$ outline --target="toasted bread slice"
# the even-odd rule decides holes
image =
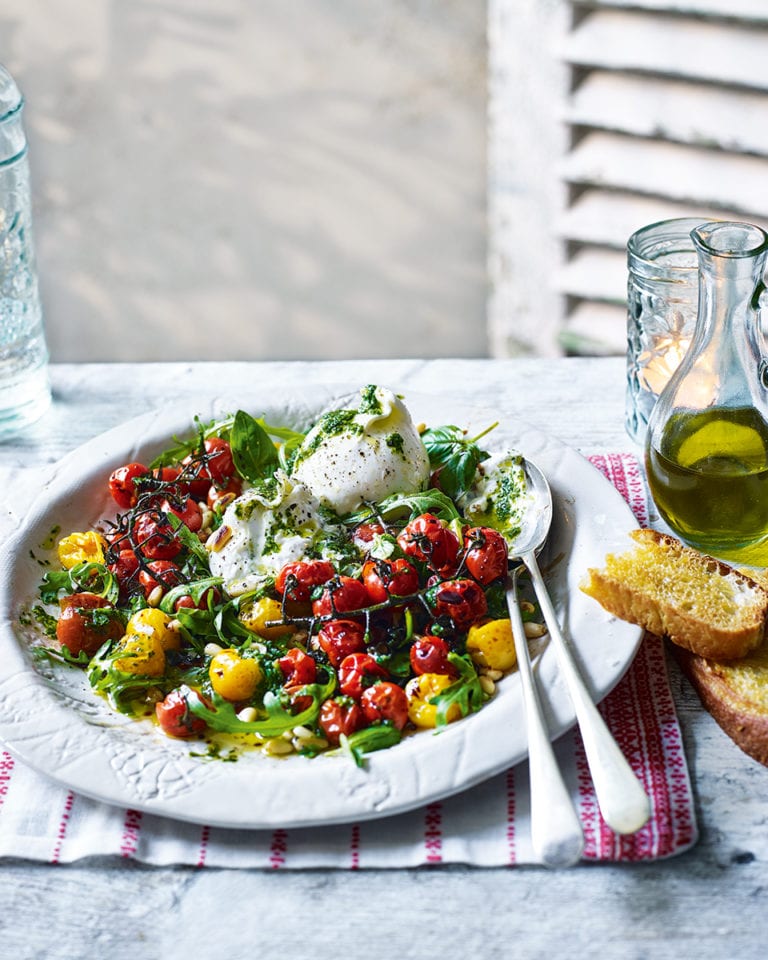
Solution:
[[[762,764],[768,766],[768,640],[746,657],[737,661],[719,662],[700,657],[676,647],[675,656],[697,692],[703,704],[725,732],[743,751]]]
[[[604,570],[590,569],[580,588],[617,617],[636,624],[655,634],[665,635],[677,645],[701,656],[717,660],[727,660],[743,657],[759,646],[765,637],[768,614],[768,589],[747,574],[684,545],[674,537],[647,528],[630,533],[637,545],[625,554],[607,556]]]

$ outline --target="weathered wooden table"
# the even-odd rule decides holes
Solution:
[[[0,956],[11,958],[184,958],[211,955],[233,958],[257,956],[336,958],[347,955],[401,958],[495,956],[570,958],[759,958],[766,957],[768,886],[768,771],[741,753],[708,716],[674,665],[669,665],[695,791],[701,839],[696,847],[679,857],[650,864],[618,866],[586,865],[556,873],[542,868],[484,869],[453,867],[383,871],[237,871],[142,867],[130,862],[89,862],[67,867],[5,861],[0,864]],[[148,409],[168,402],[187,401],[192,412],[200,391],[234,394],[256,381],[272,384],[277,391],[314,381],[355,386],[372,381],[407,390],[439,394],[448,391],[535,424],[584,453],[632,449],[623,428],[624,366],[620,359],[460,361],[455,360],[237,364],[59,365],[51,369],[56,401],[49,415],[23,436],[0,445],[0,471],[52,462],[90,437]]]

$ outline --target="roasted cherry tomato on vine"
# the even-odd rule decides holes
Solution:
[[[333,746],[338,746],[341,734],[348,736],[366,725],[366,718],[360,705],[350,698],[341,697],[327,700],[321,706],[319,717],[319,724],[328,742]]]
[[[369,560],[364,564],[362,574],[364,584],[372,603],[383,603],[392,596],[399,597],[405,596],[415,593],[419,587],[419,578],[416,570],[406,559],[398,558],[393,561],[385,560]]]
[[[378,680],[388,679],[389,673],[368,653],[357,652],[344,657],[338,668],[339,687],[342,693],[359,701],[365,689]]]
[[[147,559],[173,559],[181,550],[181,543],[177,538],[169,522],[156,512],[152,511],[141,515],[135,523],[133,532],[136,547]]]
[[[303,603],[309,602],[311,593],[314,588],[325,583],[334,577],[336,572],[332,564],[324,560],[310,560],[293,562],[285,565],[281,570],[275,582],[275,589],[288,600]]]
[[[346,576],[340,575],[327,582],[319,599],[312,601],[312,611],[315,617],[320,617],[335,614],[339,614],[362,610],[371,604],[369,595],[362,581]]]
[[[382,681],[365,689],[361,697],[361,705],[366,719],[372,723],[378,721],[387,721],[391,723],[400,731],[404,728],[408,720],[408,699],[403,689],[396,684],[389,681]]]
[[[132,549],[126,547],[118,550],[114,560],[108,563],[108,569],[117,580],[120,586],[124,587],[135,580],[139,566],[139,561],[135,553]]]
[[[445,527],[437,517],[431,514],[425,513],[411,521],[401,532],[396,540],[405,554],[427,563],[433,570],[440,571],[449,570],[455,567],[460,545],[458,539],[452,531]]]
[[[242,483],[239,478],[233,477],[224,485],[219,486],[215,484],[211,485],[208,491],[206,500],[209,508],[214,509],[218,507],[222,509],[232,500],[239,496],[242,491]]]
[[[186,525],[190,531],[195,532],[199,531],[202,525],[202,516],[200,508],[197,502],[190,497],[183,499],[179,498],[175,500],[164,499],[160,505],[162,511],[166,513],[172,513]]]
[[[71,655],[77,657],[82,651],[91,658],[107,640],[117,640],[123,635],[124,627],[120,617],[113,614],[114,608],[110,602],[103,597],[87,592],[81,592],[63,598],[60,602],[62,611],[57,623],[56,634],[59,645],[67,647]]]
[[[506,575],[508,568],[508,549],[504,537],[497,531],[489,528],[475,527],[464,531],[465,563],[468,574],[484,586]]]
[[[158,585],[167,590],[183,582],[183,576],[178,566],[170,560],[155,560],[147,564],[147,570],[142,569],[137,576],[147,598]]]
[[[276,661],[285,678],[286,686],[296,686],[315,683],[317,671],[317,664],[311,656],[299,648],[290,648],[285,655]]]
[[[191,495],[198,500],[204,500],[212,483],[224,487],[236,473],[229,444],[225,439],[213,437],[204,441],[203,452],[190,455],[182,461],[184,478],[189,484]]]
[[[110,476],[108,482],[110,494],[119,507],[126,510],[136,505],[139,493],[136,483],[138,479],[147,476],[148,468],[139,462],[131,462],[115,470]]]
[[[365,651],[366,646],[364,629],[362,625],[354,621],[348,620],[333,620],[324,624],[318,633],[318,641],[322,650],[326,653],[330,662],[334,667],[338,667],[344,658],[353,653]]]
[[[170,692],[163,701],[156,704],[155,711],[158,722],[160,726],[166,734],[179,738],[185,738],[202,735],[205,731],[207,726],[205,721],[190,711],[187,700],[180,690],[176,689]]]
[[[433,606],[436,616],[449,616],[459,630],[465,630],[473,623],[486,615],[487,611],[487,602],[483,589],[476,581],[467,579],[460,579],[442,582],[432,589]]]
[[[419,675],[430,673],[436,674],[455,675],[456,671],[448,660],[449,648],[445,640],[440,637],[431,635],[425,635],[416,640],[410,647],[410,663],[414,674]]]

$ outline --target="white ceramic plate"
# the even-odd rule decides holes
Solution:
[[[230,401],[201,399],[198,410],[158,411],[139,418],[92,440],[64,459],[41,492],[14,541],[5,545],[0,560],[0,739],[20,760],[74,790],[101,800],[175,818],[219,826],[257,828],[338,823],[387,816],[460,792],[527,757],[521,687],[516,673],[500,682],[496,696],[481,711],[436,733],[429,731],[410,736],[393,748],[371,755],[362,769],[343,757],[273,759],[246,753],[236,763],[212,761],[192,756],[195,746],[165,737],[148,721],[133,721],[115,714],[91,692],[80,670],[33,659],[29,651],[31,627],[22,625],[19,613],[35,596],[47,556],[43,545],[56,525],[63,533],[86,529],[113,512],[105,481],[113,468],[132,460],[149,461],[175,436],[190,436],[195,412],[205,421],[241,407],[274,423],[305,429],[322,410],[335,406],[342,391],[314,387],[287,401],[264,389]],[[487,439],[488,448],[516,448],[539,463],[552,484],[556,517],[543,564],[556,607],[597,703],[622,678],[642,638],[640,629],[609,617],[577,588],[588,566],[602,564],[606,552],[625,546],[626,533],[637,524],[620,495],[585,459],[563,444],[499,412],[452,403],[449,398],[408,395],[404,398],[415,419],[435,426],[452,422],[477,432],[499,418],[501,424]],[[574,712],[558,672],[554,650],[544,648],[538,672],[554,737],[574,725]]]

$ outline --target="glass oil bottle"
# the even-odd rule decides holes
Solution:
[[[650,418],[646,442],[646,467],[651,493],[662,519],[688,544],[722,559],[749,561],[750,550],[768,539],[768,368],[758,313],[768,250],[768,235],[755,225],[717,220],[699,225],[691,234],[699,260],[699,307],[694,335],[688,352],[657,401]]]

